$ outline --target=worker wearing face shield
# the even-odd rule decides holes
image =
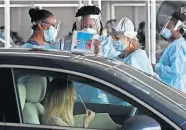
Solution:
[[[182,36],[184,31],[183,30],[183,23],[186,19],[185,15],[181,13],[176,12],[172,14],[172,15],[165,24],[164,27],[160,33],[169,43],[168,47],[165,50],[159,61],[156,65],[153,65],[154,68],[156,73],[158,74],[162,81],[175,88],[184,92],[186,92],[186,47],[186,42],[184,38]]]
[[[111,45],[113,40],[112,39],[111,37],[103,36],[102,37],[101,33],[103,29],[101,18],[101,11],[98,7],[94,6],[84,6],[79,9],[78,10],[75,17],[75,22],[73,25],[72,31],[84,31],[95,34],[94,35],[93,38],[95,46],[94,47],[94,53],[97,54],[100,52],[100,46],[102,45],[106,46],[102,50],[103,53],[102,53],[104,57],[107,57],[111,55],[112,56],[116,56],[120,54],[120,52],[116,51],[112,52],[114,53],[108,53],[109,48],[108,45]],[[62,50],[71,50],[72,40],[70,40],[66,42],[61,46],[63,46]]]
[[[59,23],[57,23],[55,16],[50,12],[46,10],[37,8],[33,8],[29,10],[29,14],[31,18],[32,27],[33,31],[33,33],[29,39],[24,45],[23,47],[26,48],[41,48],[50,49],[54,49],[57,47],[53,46],[52,48],[52,45],[54,45],[56,41],[57,36],[59,29]]]
[[[91,33],[97,35],[99,38],[100,33],[102,29],[101,14],[101,12],[99,8],[95,6],[84,6],[79,9],[78,10],[75,17],[75,22],[73,25],[72,31],[83,31]],[[77,82],[73,82],[75,89],[76,87],[77,92],[80,96],[84,102],[88,103],[92,102],[93,103],[108,103],[108,100],[106,94],[101,90],[82,83]],[[72,40],[68,40],[70,41],[65,42],[63,46],[62,50],[71,50]],[[77,101],[81,101],[79,97],[77,100]]]
[[[94,6],[85,6],[81,7],[76,13],[75,18],[75,23],[73,25],[72,31],[83,31],[88,32],[94,34],[98,37],[100,36],[103,28],[101,18],[101,11],[98,7]],[[70,40],[65,43],[64,43],[63,47],[64,46],[62,50],[71,50],[72,40]]]
[[[125,17],[120,19],[119,19],[112,28],[112,32],[110,34],[112,37],[113,41],[109,41],[112,43],[103,44],[101,47],[101,52],[100,54],[106,57],[107,57],[120,60],[129,65],[137,69],[149,74],[153,75],[153,68],[152,68],[150,60],[149,60],[145,51],[139,48],[139,44],[140,45],[136,36],[137,36],[137,32],[134,31],[134,25],[131,20]]]

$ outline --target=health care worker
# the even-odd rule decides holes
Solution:
[[[101,35],[101,33],[103,29],[101,18],[101,11],[98,7],[94,6],[85,6],[81,7],[76,13],[75,18],[75,23],[73,24],[72,31],[83,31],[95,34],[96,35]],[[64,42],[64,46],[63,50],[71,50],[72,40],[70,40],[65,43]]]
[[[112,47],[112,43],[113,41],[111,37],[103,36],[102,37],[101,33],[103,29],[101,18],[101,11],[98,7],[94,6],[82,6],[76,13],[75,18],[75,22],[73,25],[72,31],[83,31],[87,32],[92,33],[98,37],[100,38],[94,39],[95,45],[96,43],[95,50],[95,54],[97,54],[99,52],[98,49],[100,47],[100,43],[102,45],[111,45]],[[108,53],[110,46],[105,46],[102,50],[101,52],[104,52],[101,54],[105,57],[111,57],[116,56],[120,54],[120,52],[116,50],[113,50],[113,52]],[[63,46],[62,50],[69,50],[70,52],[72,45],[72,40],[70,40],[66,42],[61,46]]]
[[[121,60],[125,63],[137,69],[149,74],[153,75],[153,69],[151,65],[151,63],[145,51],[139,48],[139,43],[137,37],[137,32],[134,31],[134,25],[131,20],[126,17],[119,19],[112,28],[112,32],[109,34],[111,35],[113,40],[111,45],[109,44],[103,44],[101,47],[101,53],[103,56],[112,58],[116,59]]]
[[[50,49],[54,49],[58,48],[55,43],[59,28],[59,24],[56,24],[56,17],[50,12],[46,10],[37,8],[33,8],[29,10],[29,13],[31,20],[32,25],[33,33],[29,39],[23,46],[25,48],[41,48]]]
[[[172,16],[168,22],[165,27],[161,32],[161,35],[170,42],[169,43],[168,47],[165,50],[159,61],[155,66],[155,72],[158,74],[162,81],[175,88],[184,92],[186,92],[186,42],[184,38],[182,36],[184,32],[183,27],[183,23],[182,22],[186,20],[186,19],[185,15],[181,13],[176,12],[172,14]]]
[[[153,75],[153,69],[150,61],[145,51],[139,48],[139,43],[137,37],[137,32],[134,31],[134,25],[131,20],[125,17],[116,21],[116,22],[112,28],[112,32],[110,33],[111,39],[107,38],[108,39],[104,41],[106,42],[100,41],[100,46],[101,46],[99,51],[98,49],[98,54],[103,56],[107,58],[115,59],[116,60],[120,60],[129,65],[137,69],[149,74]],[[109,103],[123,105],[131,106],[127,102],[123,102],[123,101],[111,95],[107,95],[108,100],[109,98]],[[99,45],[99,44],[95,44],[95,46],[98,45]]]
[[[93,53],[97,54],[100,52],[102,56],[107,57],[115,57],[119,55],[120,53],[121,52],[114,49],[109,49],[113,47],[112,46],[113,39],[109,36],[108,37],[106,36],[101,35],[101,33],[103,29],[101,18],[101,11],[98,7],[94,6],[84,6],[79,9],[78,10],[75,17],[75,22],[73,25],[72,31],[83,31],[87,32],[92,33],[98,37],[100,38],[94,39],[95,47],[95,52]],[[70,40],[65,43],[64,43],[62,51],[63,50],[71,50],[72,42],[72,40]],[[101,51],[101,52],[99,51],[100,45],[104,46]]]
[[[99,38],[99,40],[95,40],[95,44],[99,46],[94,46],[96,51],[97,50],[99,49],[96,49],[100,47],[100,42],[101,40],[101,44],[112,44],[112,40],[113,41],[111,37],[107,37],[101,36],[102,28],[103,28],[101,18],[101,11],[98,7],[94,6],[84,6],[77,10],[77,12],[75,18],[76,19],[74,24],[73,25],[73,31],[83,31],[91,33],[98,36]],[[99,89],[97,89],[88,85],[80,83],[74,82],[73,82],[78,94],[79,94],[84,102],[102,103],[106,103],[106,104],[110,103],[114,104],[118,104],[118,100],[112,101],[108,99],[110,97],[109,94]],[[67,41],[69,42],[64,43],[64,47],[63,50],[71,50],[72,42],[72,40]],[[114,53],[117,52],[116,50]],[[120,54],[120,52],[117,53]],[[79,99],[78,99],[79,101],[81,100]],[[119,103],[121,102],[120,100]],[[99,43],[96,43],[97,42]]]
[[[101,29],[102,31],[101,13],[100,9],[98,7],[94,6],[84,6],[79,9],[78,10],[75,17],[76,17],[75,24],[74,22],[72,31],[83,31],[95,34],[96,35],[100,35]],[[83,83],[73,82],[74,85],[78,93],[84,102],[89,103],[87,102],[98,103],[109,103],[108,98],[107,100],[107,95],[101,90]],[[65,43],[64,42],[63,48],[64,46],[63,50],[71,50],[72,40],[70,40]],[[77,101],[80,101],[79,95]]]

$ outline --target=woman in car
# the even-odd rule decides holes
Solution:
[[[55,125],[62,126],[74,126],[74,119],[73,114],[74,104],[76,100],[76,91],[74,87],[72,82],[68,81],[63,81],[60,79],[53,79],[49,85],[48,88],[47,93],[44,104],[45,112],[42,121],[43,124]],[[83,126],[86,128],[87,128],[89,124],[94,118],[95,114],[93,111],[87,110],[86,114],[84,118],[84,122]]]

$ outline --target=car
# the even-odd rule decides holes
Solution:
[[[28,49],[13,48],[9,49],[0,49],[0,81],[1,85],[0,98],[0,129],[5,130],[13,129],[16,130],[21,129],[25,130],[29,129],[38,130],[58,130],[56,129],[65,130],[83,129],[83,120],[86,109],[90,109],[96,113],[95,119],[91,123],[87,129],[107,129],[109,130],[122,129],[126,121],[132,117],[137,119],[132,123],[137,125],[137,121],[141,120],[142,124],[150,120],[144,120],[141,118],[135,118],[141,115],[151,118],[158,123],[162,130],[186,130],[186,99],[185,95],[174,89],[162,83],[156,79],[123,63],[90,54],[73,53],[68,51],[52,51],[40,49]],[[50,92],[48,84],[55,78],[66,81],[70,81],[86,85],[88,88],[92,88],[92,93],[96,90],[101,90],[101,99],[107,98],[108,102],[100,102],[96,100],[97,96],[96,94],[89,95],[87,91],[83,93],[77,93],[77,95],[83,99],[75,102],[74,111],[75,126],[62,126],[44,125],[42,122],[42,118],[45,109],[44,104],[46,92]],[[86,100],[86,96],[92,96],[91,101]],[[85,94],[85,98],[80,94]],[[150,129],[152,124],[148,124]],[[159,128],[158,125],[154,130]],[[80,84],[80,88],[84,88]],[[120,104],[122,100],[124,104]],[[140,125],[138,128],[142,128]]]

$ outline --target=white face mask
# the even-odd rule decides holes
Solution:
[[[58,32],[57,29],[56,29],[52,26],[50,26],[49,29],[44,31],[44,38],[45,42],[51,43],[55,43],[57,36]]]
[[[95,29],[89,28],[84,28],[82,31],[88,32],[93,34],[97,34],[97,31]]]

